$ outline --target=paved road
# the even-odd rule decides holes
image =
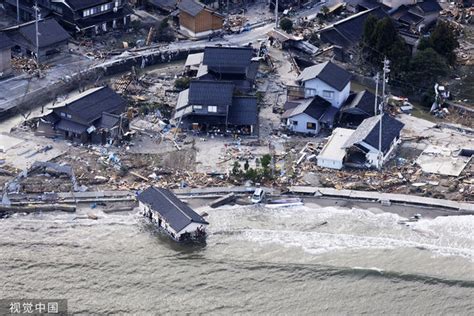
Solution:
[[[298,18],[311,20],[315,19],[317,15],[320,11],[323,6],[325,6],[330,7],[343,2],[342,0],[322,0],[322,1],[314,3],[311,8],[302,11],[298,13],[295,17]]]
[[[265,36],[274,26],[274,22],[271,21],[261,26],[240,34],[227,35],[220,39],[209,42],[208,40],[190,41],[181,41],[173,43],[167,46],[153,48],[136,53],[128,52],[119,56],[115,56],[104,62],[88,59],[84,57],[73,55],[62,56],[56,61],[54,66],[48,70],[45,78],[40,79],[36,78],[28,79],[26,75],[19,76],[0,81],[0,111],[15,107],[18,102],[22,102],[28,98],[28,94],[37,91],[76,73],[76,72],[111,63],[131,55],[135,56],[146,55],[159,51],[196,48],[219,44],[226,45],[245,45],[265,38]],[[300,12],[295,18],[313,17],[319,12],[322,3],[317,3],[312,7]],[[341,2],[341,0],[328,0],[324,5],[332,5]]]
[[[18,102],[21,102],[28,98],[27,93],[29,94],[45,88],[54,83],[81,70],[92,66],[95,62],[84,57],[69,54],[69,55],[58,56],[54,62],[54,66],[47,70],[46,71],[46,76],[40,79],[36,77],[32,77],[25,74],[0,81],[0,109],[5,110],[15,107]]]

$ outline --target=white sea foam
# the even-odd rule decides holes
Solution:
[[[424,219],[409,226],[400,225],[398,221],[405,219],[393,213],[383,213],[375,214],[369,211],[355,208],[349,209],[333,207],[311,208],[304,206],[269,210],[264,208],[229,208],[212,215],[210,219],[213,224],[213,231],[232,231],[231,238],[263,244],[275,243],[287,247],[298,247],[311,254],[321,254],[334,251],[350,249],[385,249],[410,248],[430,251],[434,254],[446,256],[459,256],[474,261],[474,216],[439,217],[435,219]],[[237,225],[235,220],[237,216],[239,220]],[[258,216],[258,220],[253,219]]]

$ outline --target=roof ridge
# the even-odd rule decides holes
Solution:
[[[187,218],[192,222],[193,222],[193,219],[181,209],[181,207],[177,205],[166,195],[160,190],[153,186],[153,189],[157,192],[159,193],[174,206]]]

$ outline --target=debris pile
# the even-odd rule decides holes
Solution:
[[[24,72],[33,75],[37,73],[39,68],[40,71],[48,70],[51,67],[45,64],[40,64],[38,68],[38,66],[35,60],[30,58],[17,57],[13,57],[12,60],[12,66],[14,70]]]
[[[227,20],[227,23],[224,30],[236,33],[240,32],[241,28],[247,23],[247,18],[243,15],[230,15]]]

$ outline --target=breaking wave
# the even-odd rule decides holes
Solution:
[[[211,212],[212,234],[237,240],[254,242],[260,244],[278,244],[284,247],[299,247],[308,253],[317,255],[340,250],[353,249],[385,249],[412,248],[444,256],[459,256],[474,262],[474,216],[460,216],[440,217],[433,219],[423,219],[408,226],[398,224],[405,219],[393,213],[374,214],[368,210],[335,208],[333,207],[315,208],[297,206],[297,207],[277,209],[253,208],[227,208],[218,212],[214,217]],[[243,218],[240,225],[233,223],[236,217]]]

